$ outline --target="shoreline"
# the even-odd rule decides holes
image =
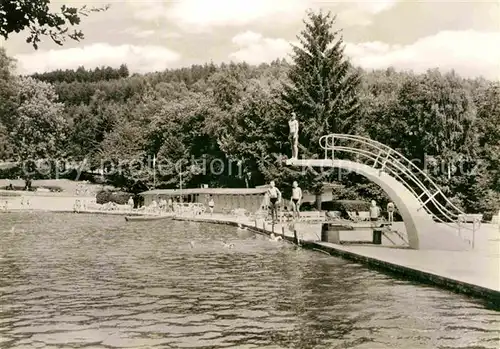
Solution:
[[[495,308],[500,310],[500,283],[499,289],[495,289],[453,278],[449,275],[440,275],[439,273],[431,272],[422,267],[412,267],[394,262],[382,256],[378,257],[370,256],[355,249],[361,246],[353,245],[347,245],[307,240],[301,240],[300,245],[304,248],[352,261],[387,274],[401,278],[406,280],[428,285],[488,301]],[[234,219],[227,218],[225,219],[175,216],[172,219],[180,221],[188,221],[235,226],[236,227],[240,226],[253,232],[269,236],[272,232],[266,229]],[[382,250],[387,254],[391,251],[397,250],[405,252],[411,251],[417,253],[423,250],[417,250],[399,249],[380,247],[372,247]],[[293,243],[294,238],[288,230],[289,235],[275,232],[275,235],[281,236],[286,240]],[[444,254],[448,251],[438,251]]]

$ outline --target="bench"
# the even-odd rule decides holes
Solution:
[[[348,211],[347,213],[349,217],[353,222],[357,222],[368,221],[370,220],[370,212],[364,211],[362,211],[358,213],[354,211]]]
[[[465,214],[463,215],[459,215],[458,217],[458,221],[462,223],[478,223],[482,222],[483,216],[483,214]]]

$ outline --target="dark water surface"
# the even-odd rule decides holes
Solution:
[[[172,221],[126,222],[122,217],[61,214],[0,214],[0,348],[368,348],[499,348],[500,315],[478,301],[445,291],[401,281],[354,264],[319,253],[291,248],[285,243],[275,243],[232,227]],[[236,245],[234,249],[224,248],[220,239],[227,239]]]

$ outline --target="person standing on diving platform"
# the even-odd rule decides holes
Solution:
[[[292,111],[291,118],[289,121],[289,127],[290,133],[289,137],[292,145],[292,155],[291,159],[293,160],[297,160],[298,158],[298,140],[299,124],[297,120],[296,114]]]
[[[278,220],[278,216],[277,209],[281,201],[281,193],[277,187],[275,186],[275,182],[271,180],[270,185],[270,186],[267,192],[269,199],[272,220],[273,224]]]

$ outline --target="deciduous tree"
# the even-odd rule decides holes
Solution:
[[[67,37],[73,40],[79,41],[84,38],[84,34],[79,30],[69,31],[70,27],[77,26],[81,23],[81,17],[86,16],[92,12],[98,12],[106,10],[110,7],[108,6],[101,8],[88,8],[84,6],[80,8],[62,5],[60,9],[60,13],[52,12],[50,8],[51,0],[6,0],[0,2],[0,35],[7,39],[13,32],[18,33],[26,29],[30,32],[26,42],[32,44],[35,49],[37,49],[42,36],[49,36],[57,45],[62,45]]]
[[[19,159],[23,161],[52,158],[52,159],[61,157],[65,155],[65,149],[62,142],[65,140],[65,136],[67,123],[63,116],[63,111],[64,105],[57,101],[57,96],[54,87],[50,84],[39,81],[29,77],[23,77],[18,79],[16,86],[16,90],[15,101],[16,105],[15,116],[7,126],[12,144],[14,145],[14,150]]]

